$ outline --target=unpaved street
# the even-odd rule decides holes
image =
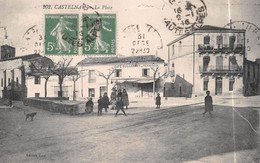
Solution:
[[[136,114],[126,109],[128,116],[124,116],[121,112],[115,119],[114,115],[115,111],[104,112],[103,116],[98,117],[96,111],[90,115],[84,114],[76,116],[72,116],[31,108],[25,108],[26,109],[38,111],[34,121],[25,121],[24,108],[18,108],[1,109],[0,114],[1,122],[0,129],[1,162],[181,162],[190,161],[212,156],[229,154],[231,157],[226,158],[233,160],[234,148],[238,156],[243,156],[243,153],[246,157],[237,157],[240,162],[256,160],[256,152],[258,135],[250,128],[249,124],[236,113],[230,106],[220,105],[215,105],[212,119],[209,115],[202,117],[203,105],[192,105],[175,107],[163,110],[152,108],[150,112],[145,112]],[[253,126],[257,128],[257,115],[253,108],[237,108],[240,114],[247,118]]]

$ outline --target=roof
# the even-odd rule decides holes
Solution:
[[[228,33],[245,32],[245,30],[243,29],[233,29],[221,27],[206,25],[203,26],[199,28],[194,31],[188,32],[167,44],[167,46],[169,46],[189,36],[195,33],[201,33],[205,32],[210,33]]]
[[[196,30],[195,32],[203,31],[212,32],[232,32],[230,33],[237,32],[245,32],[245,30],[243,29],[233,29],[221,27],[206,25],[203,26],[197,29]]]
[[[22,59],[23,61],[37,58],[42,57],[41,55],[37,54],[31,54],[27,55],[15,57],[8,58],[0,60],[0,62],[12,60],[18,59]]]
[[[78,63],[80,64],[78,65],[85,65],[96,64],[113,63],[131,62],[145,62],[149,61],[158,62],[164,62],[164,60],[160,58],[153,55],[146,55],[144,56],[139,56],[121,57],[90,57],[86,58]]]

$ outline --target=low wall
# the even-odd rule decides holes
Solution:
[[[47,110],[53,112],[57,112],[67,114],[74,115],[78,114],[79,108],[78,104],[74,102],[74,103],[66,101],[62,102],[50,100],[45,99],[33,98],[25,98],[23,102],[24,102],[24,105],[39,108],[37,109],[42,109]]]

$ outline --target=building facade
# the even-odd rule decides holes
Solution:
[[[164,76],[165,72],[164,61],[160,58],[156,57],[152,55],[147,56],[120,57],[99,57],[87,58],[79,62],[81,72],[85,73],[82,78],[78,80],[77,85],[77,96],[86,98],[87,97],[92,97],[97,98],[105,92],[108,91],[109,96],[113,87],[117,89],[126,89],[130,97],[153,97],[153,83],[155,83],[155,92],[163,92],[163,82],[160,77]]]
[[[21,100],[25,97],[45,97],[45,81],[44,77],[36,73],[32,72],[31,61],[38,61],[39,63],[46,64],[46,62],[53,62],[48,58],[42,56],[38,54],[31,54],[23,56],[15,57],[15,48],[7,45],[0,46],[1,51],[0,68],[0,98],[9,98],[15,100]],[[47,83],[47,97],[58,97],[59,91],[58,76],[51,75]],[[73,83],[69,78],[65,78],[63,85],[63,96],[72,99],[73,95]]]
[[[196,96],[205,95],[205,91],[209,90],[214,95],[223,95],[236,94],[240,95],[244,93],[244,67],[246,58],[245,57],[245,30],[223,28],[211,26],[204,26],[196,30],[185,34],[169,43],[168,46],[168,71],[178,75],[192,85],[192,95]]]
[[[245,92],[245,96],[255,95],[259,95],[260,93],[260,59],[256,59],[253,63],[253,61],[246,60],[245,63],[244,74],[245,78],[244,82]]]

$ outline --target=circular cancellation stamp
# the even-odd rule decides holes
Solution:
[[[167,3],[166,1],[163,10],[170,10],[172,14],[165,18],[164,17],[164,22],[168,30],[173,31],[179,34],[188,32],[195,28],[195,29],[201,27],[204,23],[204,19],[206,18],[207,14],[207,8],[203,0],[195,0],[191,1],[183,0],[169,0]]]
[[[260,49],[260,28],[258,27],[253,23],[246,21],[232,21],[224,26],[225,28],[238,29],[242,29],[246,30],[245,39],[245,48],[246,54],[248,59],[253,60],[254,60],[259,57],[258,54],[258,53]]]
[[[136,55],[140,55],[157,54],[159,50],[163,49],[163,45],[160,33],[151,25],[149,24],[138,25],[140,24],[133,24],[135,25],[130,25],[123,29],[123,37],[121,41],[122,45],[128,45],[130,46],[122,47],[125,53],[127,54]]]
[[[41,30],[38,25],[33,25],[25,31],[22,38],[23,38],[26,45],[27,46],[31,47],[31,49],[30,49],[23,47],[19,49],[23,52],[33,50],[34,53],[43,54],[44,52],[44,48],[43,50],[44,44],[44,35],[43,35]]]

